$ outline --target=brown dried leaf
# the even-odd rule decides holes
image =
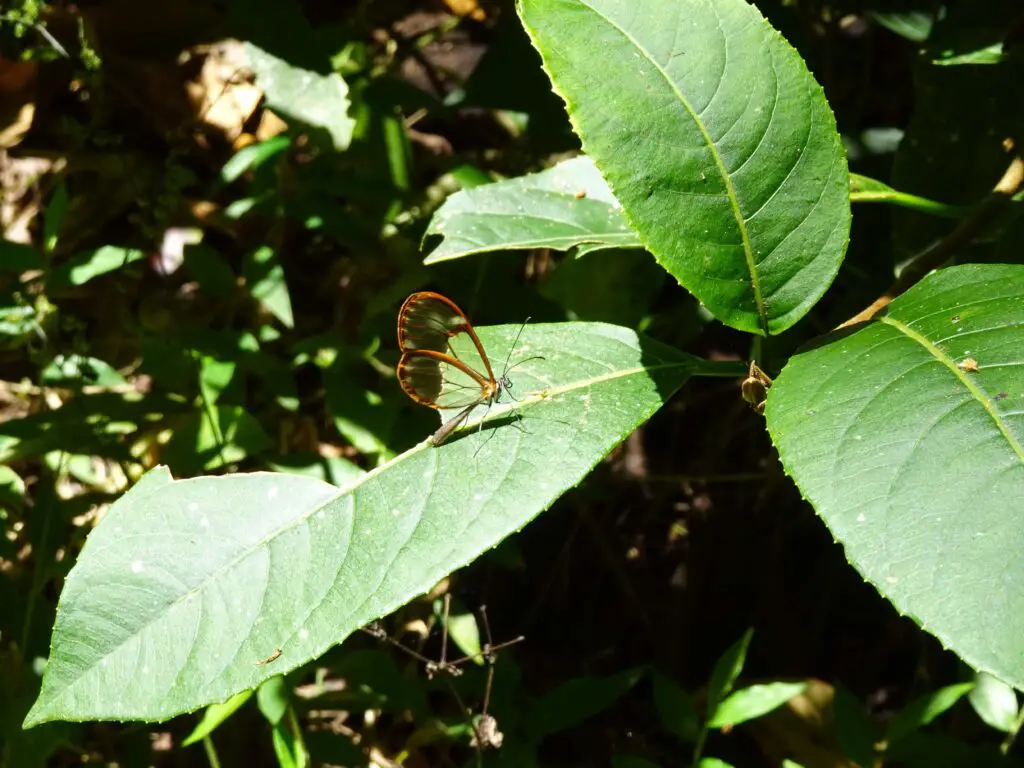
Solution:
[[[220,131],[228,142],[233,142],[241,133],[244,125],[254,113],[263,97],[262,91],[251,82],[251,75],[241,41],[229,39],[195,50],[205,54],[202,66],[196,79],[185,84],[196,114],[197,120]]]
[[[47,194],[42,188],[45,175],[59,173],[66,165],[65,159],[58,157],[10,157],[0,149],[0,231],[5,239],[18,243],[31,244],[31,225],[40,209],[42,200]]]

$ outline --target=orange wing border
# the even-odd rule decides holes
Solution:
[[[430,291],[422,291],[411,294],[404,302],[399,312],[397,327],[399,348],[403,351],[403,359],[408,355],[431,357],[455,366],[471,377],[480,381],[482,386],[487,382],[491,391],[498,386],[488,357],[466,314],[450,299],[438,293]],[[430,350],[405,350],[406,335],[405,328],[406,316],[414,304],[430,299],[436,300],[446,305],[462,320],[462,324],[447,333],[449,338],[466,331],[474,344],[487,370],[489,382],[484,381],[481,375],[467,366],[455,357]],[[399,373],[402,367],[402,359],[399,363]],[[413,397],[418,402],[422,402],[417,398]]]

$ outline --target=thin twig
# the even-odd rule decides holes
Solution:
[[[490,698],[494,672],[494,666],[496,659],[495,652],[495,648],[486,610],[486,605],[481,604],[479,610],[484,626],[486,639],[483,649],[484,657],[488,667],[488,672],[485,691],[481,713],[486,716]]]
[[[450,606],[451,594],[446,592],[443,599],[442,637],[442,642],[439,666],[444,668],[446,663],[447,655],[448,626],[450,611]]]
[[[448,620],[450,613],[450,594],[445,594],[442,620],[443,634],[441,659],[435,662],[392,638],[377,621],[362,628],[363,632],[380,641],[386,642],[425,664],[427,675],[432,679],[436,674],[444,673],[448,676],[445,681],[458,704],[460,711],[469,717],[469,725],[473,733],[471,743],[477,750],[477,764],[481,767],[483,750],[487,748],[500,749],[503,737],[497,726],[497,721],[487,712],[492,691],[497,651],[524,640],[523,636],[494,645],[485,605],[479,608],[486,638],[481,651],[449,662],[446,657]],[[465,704],[450,678],[463,674],[458,665],[482,656],[488,668],[483,703],[479,720],[473,717],[472,712]]]
[[[1009,166],[993,189],[950,234],[922,251],[903,271],[889,289],[869,306],[837,327],[842,328],[868,321],[895,299],[933,270],[940,266],[985,231],[1004,209],[1010,200],[1024,185],[1024,162],[1019,154],[1015,154]]]
[[[29,27],[41,34],[57,53],[70,61],[71,57],[67,51],[42,24],[21,19],[11,14],[0,14],[0,20]]]
[[[436,665],[436,662],[401,643],[390,636],[376,623],[361,628],[361,631],[380,641],[386,642],[405,653],[416,660],[427,665]]]
[[[482,657],[486,660],[489,655],[513,645],[524,641],[526,637],[522,635],[511,640],[505,641],[496,645],[488,645],[482,650],[475,653],[464,656],[448,663],[447,667],[455,667],[477,658]]]

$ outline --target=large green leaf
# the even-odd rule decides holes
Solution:
[[[564,97],[574,128],[623,207],[628,221],[655,258],[723,322],[738,329],[765,334],[781,332],[801,318],[825,291],[838,271],[847,243],[850,219],[846,160],[829,106],[797,53],[744,0],[519,0],[520,13],[557,91]]]
[[[640,246],[639,239],[623,218],[621,208],[590,158],[577,157],[541,172],[460,191],[452,195],[438,210],[430,222],[426,236],[439,235],[444,239],[424,261],[429,264],[477,253],[511,249],[525,249],[543,247],[564,250],[587,244],[589,249]]]
[[[527,326],[512,362],[543,354],[511,371],[518,400],[494,408],[481,431],[472,423],[437,449],[426,441],[342,490],[309,477],[262,473],[173,481],[165,469],[155,470],[116,503],[88,539],[61,596],[42,692],[25,722],[30,725],[53,719],[152,719],[169,717],[228,697],[314,659],[357,628],[405,603],[523,526],[572,486],[693,374],[737,375],[744,366],[702,361],[614,326],[581,323]],[[496,361],[503,361],[518,326],[480,328],[480,337]],[[281,649],[272,663],[259,664]]]
[[[1024,560],[1021,556],[1024,521],[1024,267],[1012,265],[966,265],[934,273],[892,303],[885,314],[861,328],[792,358],[770,389],[766,411],[767,423],[785,468],[846,550],[849,559],[900,611],[911,616],[974,667],[1024,688]]]

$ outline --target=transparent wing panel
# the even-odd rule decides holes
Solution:
[[[468,374],[457,366],[429,356],[420,355],[413,351],[406,354],[400,362],[398,372],[400,382],[404,390],[416,401],[440,409],[460,408],[485,400],[489,397],[491,389],[489,381],[481,376],[477,378]]]

